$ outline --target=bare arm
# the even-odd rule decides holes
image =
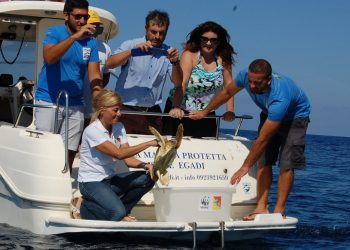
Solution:
[[[234,96],[232,96],[226,103],[226,111],[223,116],[223,120],[227,121],[231,121],[234,120],[235,116],[234,111]],[[232,72],[232,65],[225,65],[224,67],[223,76],[224,86],[226,86],[233,85]]]
[[[180,86],[179,87],[181,88],[176,88],[174,96],[173,106],[180,106],[182,102],[183,95],[187,87],[190,76],[192,71],[193,65],[191,56],[191,52],[187,51],[185,51],[182,56],[181,58],[180,65],[182,69],[183,75],[182,82]]]
[[[189,115],[190,118],[194,120],[202,119],[203,117],[207,116],[209,112],[210,112],[229,100],[232,97],[242,89],[238,88],[234,83],[228,85],[224,87],[224,89],[217,94],[210,102],[206,108],[202,110],[191,111]]]
[[[117,67],[125,63],[131,56],[131,49],[113,55],[108,58],[106,62],[106,66],[108,69],[112,69]]]
[[[180,87],[183,80],[183,72],[181,67],[178,62],[179,62],[179,53],[177,49],[176,48],[172,48],[168,50],[168,57],[170,61],[171,62],[176,64],[173,64],[172,69],[171,79],[175,86],[176,87]]]
[[[138,153],[146,149],[151,146],[158,146],[158,142],[156,140],[152,140],[133,146],[129,146],[128,144],[119,148],[116,147],[112,142],[106,141],[97,146],[96,145],[96,149],[105,154],[113,157],[120,160],[124,160],[124,159],[132,157]]]
[[[158,178],[157,175],[154,175],[154,170],[153,172],[154,165],[150,163],[145,163],[139,160],[134,157],[132,157],[124,159],[124,161],[128,167],[135,168],[142,168],[148,171],[149,171],[150,175],[152,180],[157,181]],[[129,145],[124,144],[120,147],[129,147]]]
[[[184,115],[184,113],[180,108],[176,108],[181,105],[183,98],[185,92],[188,85],[189,80],[192,70],[193,66],[192,53],[188,51],[186,51],[181,55],[180,65],[182,69],[183,75],[182,83],[181,86],[176,87],[175,90],[174,95],[173,106],[174,108],[168,113],[172,113],[174,117],[178,117],[178,118],[182,119]]]
[[[139,160],[133,156],[132,157],[126,158],[125,157],[124,161],[128,167],[133,168],[144,168],[144,162],[143,162]],[[121,145],[121,148],[125,148],[130,147],[128,143]]]
[[[129,49],[113,55],[108,58],[106,62],[106,66],[108,69],[112,69],[117,67],[125,63],[131,56],[131,50],[133,49]],[[136,45],[135,48],[139,48],[143,51],[147,51],[148,49],[153,47],[150,41],[146,41],[142,43]]]
[[[231,178],[231,184],[235,184],[240,182],[241,178],[246,174],[247,174],[250,168],[257,162],[259,158],[262,154],[265,149],[268,142],[271,137],[277,132],[281,122],[277,121],[272,121],[267,119],[261,129],[258,137],[254,143],[249,153],[240,169],[234,173],[234,174]]]
[[[57,44],[49,44],[44,47],[43,52],[44,61],[48,64],[52,64],[57,62],[64,54],[76,40],[71,36],[61,42]]]
[[[99,64],[98,62],[90,62],[88,65],[88,73],[90,84],[91,89],[92,93],[92,97],[94,97],[98,94],[100,90],[102,90],[104,86],[103,83],[101,76],[101,74]]]
[[[95,26],[90,24],[86,24],[86,25],[82,27],[79,31],[73,34],[69,37],[62,41],[56,44],[49,44],[44,47],[43,52],[44,61],[48,64],[52,64],[56,62],[62,57],[75,41],[84,39],[88,37],[92,34],[92,30],[94,30]]]

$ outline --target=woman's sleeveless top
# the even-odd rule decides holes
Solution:
[[[192,70],[188,85],[186,89],[181,107],[187,111],[198,110],[203,110],[208,105],[211,100],[215,95],[223,86],[223,67],[216,58],[216,63],[217,67],[211,72],[207,72],[203,67],[200,62],[201,62],[202,56],[198,52],[198,62],[196,66]],[[169,94],[171,100],[173,100],[175,89],[172,89]]]

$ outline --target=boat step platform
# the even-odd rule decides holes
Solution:
[[[284,229],[295,229],[299,219],[288,217],[283,218],[281,214],[257,214],[255,220],[249,221],[238,220],[232,221],[210,222],[167,222],[145,221],[128,222],[120,221],[121,222],[76,219],[56,217],[50,217],[46,219],[46,230],[45,234],[58,234],[80,232],[124,232],[147,233],[188,233],[192,234],[193,246],[196,247],[197,235],[198,235],[204,232],[219,232],[221,235],[222,247],[225,241],[224,237],[230,232],[263,230]]]

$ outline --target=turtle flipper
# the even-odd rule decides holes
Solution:
[[[175,147],[176,149],[180,147],[183,136],[184,129],[182,124],[180,123],[177,128],[176,139],[176,143]]]
[[[169,184],[169,176],[168,171],[167,173],[163,175],[161,174],[160,173],[159,180],[163,186],[168,186]]]
[[[158,178],[158,179],[163,186],[168,186],[169,184],[169,175],[167,171],[165,174],[161,174],[159,170],[158,171],[157,169],[156,174]]]
[[[157,140],[160,144],[160,146],[164,146],[165,144],[164,136],[163,138],[161,135],[154,127],[150,126],[149,125],[149,129],[151,133],[155,136]]]

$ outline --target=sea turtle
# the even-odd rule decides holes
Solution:
[[[150,132],[154,134],[159,143],[160,147],[157,149],[154,161],[154,172],[158,177],[162,185],[168,186],[169,180],[167,169],[172,163],[176,156],[177,150],[181,143],[183,135],[183,126],[184,125],[180,124],[177,129],[176,138],[175,140],[168,140],[161,135],[156,129],[149,125]]]

